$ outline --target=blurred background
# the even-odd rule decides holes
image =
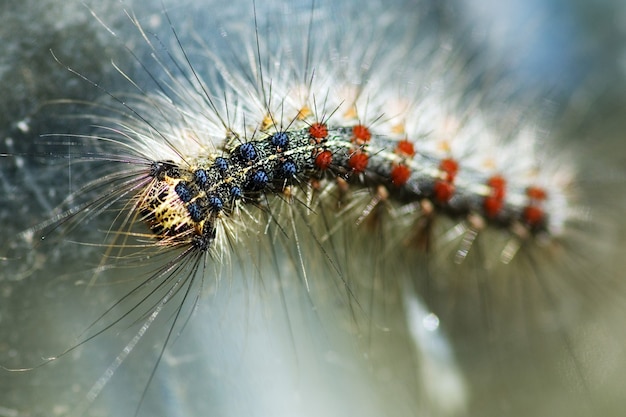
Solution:
[[[246,262],[233,262],[221,282],[207,282],[197,306],[188,305],[182,315],[194,313],[184,328],[177,327],[152,381],[150,377],[174,312],[167,309],[93,402],[88,399],[89,392],[138,330],[131,319],[45,366],[26,372],[0,372],[0,416],[132,415],[159,416],[239,415],[332,416],[487,416],[620,415],[625,405],[626,335],[621,323],[626,307],[626,287],[622,282],[625,250],[626,148],[623,141],[626,68],[626,6],[617,1],[418,1],[391,1],[385,6],[399,16],[420,16],[418,24],[463,61],[493,113],[503,104],[501,89],[490,90],[490,76],[505,81],[509,103],[533,90],[540,121],[546,125],[546,140],[576,157],[584,203],[592,209],[595,227],[583,232],[593,253],[578,270],[569,257],[543,269],[545,276],[578,282],[583,314],[558,324],[555,333],[527,344],[518,338],[503,341],[447,321],[441,303],[423,309],[440,308],[441,327],[423,342],[454,354],[438,372],[428,374],[429,349],[416,354],[399,299],[377,300],[359,312],[333,280],[322,278],[334,275],[333,266],[321,262],[311,274],[318,282],[311,294],[294,278],[293,248],[278,246],[269,253],[253,248]],[[82,110],[78,103],[58,105],[55,100],[95,101],[104,94],[58,64],[49,52],[111,92],[128,89],[128,83],[114,69],[110,58],[139,80],[145,72],[121,45],[130,47],[144,63],[150,52],[123,12],[133,9],[142,25],[160,34],[169,31],[160,5],[141,0],[88,5],[116,36],[103,28],[81,1],[35,0],[3,0],[0,9],[0,152],[0,185],[0,232],[3,242],[0,254],[0,364],[10,368],[31,367],[81,341],[81,333],[140,278],[154,272],[154,265],[100,272],[104,248],[78,244],[106,229],[112,218],[105,216],[76,231],[60,231],[61,241],[37,243],[37,233],[21,233],[46,220],[89,172],[89,167],[69,167],[70,146],[63,142],[53,146],[42,135],[61,132],[89,133],[90,125],[61,116]],[[165,5],[183,42],[194,42],[195,36],[219,34],[220,24],[202,26],[202,21],[249,25],[251,1],[206,5],[200,0]],[[338,5],[331,24],[351,24],[349,12],[356,7],[366,14],[370,6]],[[260,16],[269,24],[285,3],[257,4]],[[530,300],[520,319],[532,308],[535,294],[520,294],[520,300]],[[361,275],[367,267],[356,265],[343,267]],[[320,257],[319,251],[305,248],[305,257]],[[395,265],[397,277],[414,272]],[[337,256],[345,262],[359,264],[358,258]],[[367,288],[355,300],[368,299]],[[373,319],[382,308],[385,320]],[[96,270],[99,283],[89,286]],[[454,272],[435,268],[430,274]],[[530,330],[527,338],[544,337]],[[320,0],[318,8],[331,7]],[[534,274],[530,267],[519,273]],[[261,246],[273,245],[269,237]]]

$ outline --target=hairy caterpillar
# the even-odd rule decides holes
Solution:
[[[300,320],[296,311],[301,308],[305,317],[310,306],[322,306],[315,295],[322,291],[342,293],[343,306],[328,313],[318,312],[322,330],[334,335],[328,339],[343,340],[338,331],[327,328],[325,316],[352,309],[354,315],[366,317],[347,319],[343,331],[354,332],[354,321],[357,325],[357,333],[372,334],[373,341],[347,351],[357,356],[364,350],[384,364],[388,363],[394,349],[398,350],[395,367],[385,368],[394,370],[390,379],[365,378],[377,381],[373,385],[379,390],[370,402],[380,404],[381,408],[390,407],[391,400],[379,399],[394,392],[402,400],[386,411],[400,415],[412,415],[420,413],[445,413],[445,406],[427,404],[438,399],[424,394],[430,387],[418,387],[426,382],[412,374],[403,376],[410,382],[405,393],[398,393],[397,387],[403,385],[399,369],[423,370],[426,366],[418,360],[411,360],[411,337],[398,330],[390,333],[401,340],[384,345],[385,336],[376,336],[378,327],[397,325],[401,329],[405,324],[395,291],[402,292],[402,280],[410,277],[409,283],[416,285],[420,295],[430,302],[445,325],[451,329],[451,339],[463,340],[462,329],[475,330],[477,319],[467,312],[478,311],[490,321],[502,321],[483,328],[497,329],[496,339],[501,340],[509,331],[498,326],[504,325],[516,328],[509,320],[520,315],[515,310],[509,311],[506,304],[510,299],[499,297],[497,277],[515,277],[533,269],[522,265],[527,260],[550,271],[548,261],[530,247],[530,258],[519,252],[520,242],[537,243],[532,235],[543,235],[553,229],[548,240],[558,237],[564,223],[560,216],[571,220],[570,203],[561,199],[549,200],[551,205],[540,208],[550,215],[548,222],[529,222],[522,214],[536,203],[543,203],[543,198],[532,198],[527,191],[534,183],[521,181],[521,185],[506,189],[506,195],[519,203],[504,202],[506,216],[499,219],[489,219],[487,199],[503,194],[490,181],[498,171],[515,172],[524,171],[526,161],[537,162],[538,155],[524,147],[535,143],[533,128],[520,130],[520,136],[528,135],[527,143],[513,134],[508,139],[498,130],[490,135],[485,127],[499,124],[478,112],[485,103],[476,103],[465,87],[457,85],[456,61],[442,53],[437,55],[439,62],[420,50],[421,44],[390,47],[388,43],[374,41],[382,33],[383,39],[396,39],[410,24],[414,15],[406,13],[404,25],[398,16],[404,7],[379,13],[372,4],[367,11],[379,18],[369,33],[370,39],[364,34],[337,29],[338,25],[331,25],[324,31],[329,43],[320,41],[321,35],[311,28],[330,23],[330,12],[321,5],[316,9],[307,4],[297,20],[298,12],[278,21],[293,29],[289,19],[299,22],[300,36],[294,36],[293,45],[285,38],[286,28],[276,24],[265,26],[259,21],[256,30],[254,21],[272,15],[271,10],[236,18],[233,22],[243,22],[246,29],[234,30],[226,38],[226,46],[216,47],[210,44],[217,36],[202,37],[200,48],[195,51],[193,44],[177,49],[175,43],[153,36],[147,31],[134,33],[148,43],[144,48],[158,57],[157,65],[147,57],[138,59],[147,66],[137,71],[155,75],[157,82],[149,87],[157,93],[131,88],[130,95],[115,92],[111,87],[102,87],[114,97],[105,107],[113,107],[113,114],[93,116],[104,129],[91,131],[84,137],[61,141],[61,146],[70,144],[68,154],[78,153],[78,161],[91,155],[100,171],[87,175],[78,162],[71,165],[74,183],[78,182],[75,175],[85,175],[88,181],[79,181],[87,187],[69,193],[74,199],[67,204],[69,211],[63,212],[50,224],[63,236],[71,236],[78,230],[90,229],[96,243],[107,248],[104,260],[93,267],[97,272],[116,265],[123,271],[125,266],[132,266],[132,273],[119,281],[129,281],[130,288],[120,290],[120,294],[132,294],[113,310],[113,316],[95,316],[98,325],[91,334],[97,334],[111,323],[122,329],[136,321],[141,325],[149,322],[151,314],[161,308],[170,309],[169,318],[179,317],[178,326],[164,325],[165,330],[172,329],[174,337],[183,327],[184,317],[189,314],[201,287],[211,287],[221,274],[220,268],[237,269],[237,264],[250,265],[243,273],[229,272],[235,282],[240,274],[252,288],[259,282],[268,287],[279,285],[289,305],[290,285],[307,289],[293,300],[304,298],[302,304],[284,308],[288,322],[285,327],[292,332],[314,332],[315,325],[305,321],[302,331],[293,323]],[[411,94],[404,95],[403,80],[409,87],[418,83],[405,74],[376,70],[383,63],[404,61],[404,69],[424,68],[424,61],[429,63],[425,72],[414,78],[428,85],[430,91],[424,91],[416,97]],[[92,379],[107,384],[106,390],[116,383],[106,373],[99,379],[103,369],[126,357],[122,348],[128,348],[134,336],[148,337],[132,326],[125,334],[121,347],[111,349],[115,354],[98,369]],[[243,188],[240,203],[229,206],[232,189],[226,191],[219,190],[213,195],[201,187],[205,182],[196,178],[201,169],[214,178],[220,175],[219,186],[239,181],[239,188]],[[399,166],[407,166],[418,172],[430,173],[412,181],[417,185],[411,193],[394,187],[393,182],[402,183],[390,171]],[[559,168],[557,162],[547,160],[536,178],[547,188],[547,195],[560,194],[560,184],[555,188],[555,179],[559,178],[549,167]],[[328,151],[334,156],[328,172],[322,176],[320,166],[303,175],[306,158],[317,157]],[[325,122],[333,138],[320,144],[325,147],[318,150],[311,142],[311,128],[319,121]],[[327,415],[345,408],[353,409],[361,401],[355,393],[353,400],[337,405],[331,400],[322,402],[322,409],[308,412]],[[402,137],[403,131],[419,151],[416,155],[404,155],[394,151],[399,138],[392,142],[391,131]],[[510,333],[511,341],[528,340],[546,328],[535,322],[535,310],[521,319],[529,328],[528,338]],[[437,191],[422,191],[430,187],[434,190],[438,180],[442,194],[449,195],[450,185],[463,191],[458,208],[447,206],[448,198],[436,199]],[[186,407],[197,412],[220,402],[216,399],[195,402],[187,398],[186,405],[176,404],[171,406],[183,415]],[[299,337],[292,335],[297,353],[294,368],[309,370],[315,366],[308,363],[307,352],[298,342]],[[97,403],[92,410],[91,397],[100,393],[101,386],[87,383],[78,390],[78,396],[87,396],[90,413],[98,413]],[[360,126],[385,134],[378,138],[375,133],[368,143],[354,143],[354,128]],[[242,180],[237,180],[233,174],[222,176],[217,157],[230,161],[230,169],[242,174]],[[366,155],[370,161],[362,172],[349,165],[353,155]],[[205,219],[211,212],[208,223],[218,225],[216,230],[207,235],[194,233]],[[198,389],[218,397],[223,375],[214,376],[214,387]],[[181,253],[168,250],[180,243],[185,251],[195,247],[194,255],[183,259]],[[279,172],[274,181],[254,177],[262,167],[264,171]],[[453,175],[441,166],[456,160],[461,167],[458,175]],[[480,368],[492,372],[497,367],[485,365],[471,348],[466,357],[476,358]],[[298,182],[284,174],[294,172],[285,168],[285,162],[292,162],[300,176]],[[180,298],[169,303],[170,296],[187,294],[183,284],[189,284],[189,302],[184,304]],[[421,34],[417,31],[398,37],[410,45]],[[274,410],[271,406],[263,412],[262,401],[250,401],[260,415]],[[487,174],[477,168],[463,169],[463,167],[487,167],[490,158],[496,166]],[[514,398],[505,397],[513,407],[512,414],[523,414]],[[300,399],[294,413],[303,414],[309,403]],[[369,21],[366,14],[350,14],[344,10],[338,16],[347,13],[357,21]],[[291,148],[272,142],[280,140],[279,133],[286,134]],[[150,414],[151,397],[147,397],[140,412]],[[124,360],[124,367],[109,369],[117,376],[132,362]],[[481,412],[480,403],[470,403],[470,414]],[[196,208],[190,209],[191,203],[198,203],[204,211],[195,219]],[[318,187],[308,185],[310,176],[325,183]],[[485,288],[494,293],[492,298],[480,302]],[[306,373],[304,386],[319,388]],[[511,173],[506,179],[508,184],[515,184],[519,177]],[[158,348],[146,356],[152,361],[161,354]],[[424,213],[435,213],[436,221],[429,224]],[[317,391],[302,389],[315,402]],[[351,361],[340,354],[338,363],[346,366]],[[239,393],[241,380],[230,383],[235,387],[231,392]],[[237,300],[236,296],[217,292],[216,296]],[[372,302],[373,308],[368,303],[370,298],[380,296],[388,299]],[[224,326],[233,327],[236,320],[223,319]],[[547,309],[558,313],[557,304],[547,303]],[[537,287],[522,287],[534,293],[542,294]],[[249,152],[263,153],[262,157],[248,158]],[[195,52],[197,59],[187,64],[185,60]],[[204,256],[204,247],[213,252],[211,259]],[[108,110],[97,103],[92,112]],[[141,393],[140,387],[137,394],[129,403],[137,403]],[[238,51],[234,58],[225,53],[214,51]],[[138,75],[119,70],[135,81]],[[549,272],[535,272],[541,278],[551,276]],[[513,299],[524,300],[531,299],[517,293]],[[63,357],[47,366],[61,366]],[[215,197],[222,201],[222,208],[217,211]],[[558,265],[560,259],[571,259],[572,254],[552,261]],[[189,241],[199,235],[198,247]],[[93,273],[99,285],[105,278]],[[107,215],[111,209],[120,209],[119,214]],[[179,354],[172,357],[172,363],[186,355]],[[548,344],[530,344],[543,350]],[[374,409],[370,415],[381,415],[381,409]],[[473,143],[470,138],[481,137],[480,143]],[[388,392],[379,386],[388,381]],[[352,83],[341,83],[336,80],[357,80]],[[419,166],[415,160],[419,158],[427,161]],[[39,228],[31,229],[35,236],[41,233]],[[201,279],[193,279],[199,267]],[[480,391],[472,380],[472,392]],[[528,354],[528,358],[544,357],[538,354]],[[501,266],[501,259],[514,264]],[[266,295],[265,303],[271,303],[272,296]],[[561,343],[559,331],[553,340]],[[482,216],[467,217],[468,211]],[[495,349],[485,353],[488,357],[493,352],[503,353]],[[159,292],[143,291],[151,286]],[[144,378],[134,383],[141,385],[147,382]],[[142,371],[145,376],[151,370],[149,366]],[[182,334],[192,333],[194,329],[187,328]],[[310,110],[310,117],[298,117]],[[246,349],[258,349],[252,342]],[[486,331],[483,338],[495,337]],[[202,72],[197,79],[192,70]],[[398,99],[408,96],[408,104]],[[102,226],[94,226],[102,216]],[[515,222],[514,218],[523,228],[513,227]],[[47,240],[54,233],[44,232]],[[453,306],[448,313],[442,306]],[[152,295],[140,304],[145,294]],[[351,346],[349,341],[335,343]],[[338,39],[347,45],[344,51]],[[284,63],[275,67],[275,59]],[[81,153],[81,144],[89,150]],[[295,265],[271,265],[275,262]],[[505,295],[510,288],[505,286],[502,291]],[[566,324],[557,322],[555,326],[560,328]],[[178,36],[178,22],[173,25]],[[156,233],[146,229],[146,222]],[[482,275],[485,280],[471,280]],[[450,322],[450,317],[456,317],[458,322]],[[69,238],[81,242],[89,239]],[[45,372],[45,368],[38,368],[35,372]],[[450,413],[460,412],[452,406]],[[121,295],[114,295],[113,300],[121,299]],[[157,214],[159,207],[167,212]],[[459,274],[459,280],[448,274]],[[480,348],[490,344],[476,343]],[[271,32],[278,27],[277,37]],[[574,300],[582,298],[574,292]],[[563,284],[563,279],[559,278],[556,284]],[[363,365],[360,359],[353,359],[358,364]],[[159,317],[169,317],[159,311]],[[507,228],[516,233],[506,234]],[[117,323],[118,318],[129,322]],[[222,282],[220,286],[235,285]],[[255,389],[265,393],[257,384]],[[316,36],[306,37],[310,31]],[[121,151],[125,143],[128,151]],[[463,326],[474,321],[474,326]],[[174,223],[167,222],[172,215]],[[233,214],[238,210],[242,212],[237,216]],[[445,68],[444,75],[437,73]],[[325,281],[316,278],[327,276]],[[440,373],[435,377],[444,380]],[[322,196],[312,196],[316,191]],[[41,356],[51,356],[48,351]],[[127,292],[138,287],[136,292]],[[456,270],[455,261],[460,264]],[[406,112],[407,107],[414,112]],[[298,159],[290,161],[286,157]],[[466,358],[463,362],[473,362]],[[197,378],[204,379],[202,373]],[[224,214],[228,209],[230,216]]]

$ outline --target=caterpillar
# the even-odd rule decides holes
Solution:
[[[357,5],[332,6],[320,3],[290,6],[249,4],[226,8],[216,20],[214,33],[200,35],[176,17],[176,7],[165,7],[155,15],[166,30],[156,35],[130,11],[124,20],[142,47],[121,42],[121,52],[130,59],[126,70],[115,60],[112,66],[127,93],[116,92],[53,50],[50,61],[109,101],[91,101],[74,120],[95,124],[85,133],[45,136],[57,155],[70,160],[71,187],[80,182],[53,217],[19,235],[24,240],[74,239],[105,251],[85,278],[70,280],[92,290],[117,284],[122,288],[98,310],[76,342],[67,341],[42,367],[11,361],[4,368],[28,368],[28,372],[8,373],[12,379],[53,370],[119,329],[126,336],[98,369],[96,358],[84,361],[97,373],[75,384],[80,401],[67,397],[45,401],[30,414],[46,415],[48,404],[58,404],[54,414],[202,414],[208,410],[229,414],[341,415],[361,409],[364,415],[500,415],[499,405],[482,403],[502,380],[494,376],[500,366],[512,387],[502,397],[512,416],[545,411],[540,401],[571,387],[564,383],[542,395],[526,382],[540,366],[519,370],[535,360],[547,365],[561,354],[570,361],[564,369],[582,373],[568,334],[561,331],[582,314],[561,311],[597,298],[584,291],[602,289],[602,279],[587,286],[572,260],[581,252],[598,253],[588,229],[591,223],[575,192],[577,162],[560,153],[551,154],[530,114],[499,109],[491,116],[492,99],[474,86],[483,82],[460,57],[445,51],[441,38],[428,39],[417,22],[425,22],[409,1],[392,5],[368,4],[362,12]],[[203,350],[204,334],[226,325],[211,351],[228,350],[227,336],[247,320],[253,323],[243,334],[255,334],[253,327],[268,321],[268,334],[234,346],[239,360]],[[267,360],[292,371],[274,381],[295,398],[283,407],[261,381],[273,370],[251,371]],[[259,320],[256,302],[285,316],[287,332],[281,336],[270,316]],[[581,415],[606,409],[589,399],[598,395],[589,387],[583,389]],[[232,300],[236,314],[220,322],[220,308],[199,314],[207,298],[223,309]],[[137,394],[126,399],[126,384],[115,385],[138,366]],[[95,12],[96,26],[114,40],[122,36]],[[254,294],[257,285],[267,287],[260,300],[237,297],[242,285]],[[202,372],[202,364],[215,360],[235,363],[224,370]],[[262,341],[274,337],[290,348],[262,348]],[[521,315],[514,300],[533,301],[540,300]],[[213,323],[207,329],[193,328],[198,315]],[[110,270],[123,271],[125,276],[103,284]],[[322,383],[310,375],[322,361]],[[169,376],[178,373],[189,382],[168,383]],[[355,367],[330,383],[337,369]],[[160,388],[177,400],[154,397]],[[229,373],[250,362],[250,372]],[[354,347],[353,335],[369,340]],[[541,376],[562,380],[555,370]],[[590,385],[585,374],[573,379]],[[252,396],[247,405],[239,404],[244,395]],[[226,284],[235,294],[217,290]],[[152,348],[150,337],[162,337]],[[44,262],[52,264],[52,249]],[[525,391],[536,401],[524,401]],[[570,283],[564,276],[574,270]],[[448,334],[440,335],[439,322]]]

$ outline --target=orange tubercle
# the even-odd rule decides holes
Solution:
[[[458,162],[456,160],[449,158],[440,161],[439,169],[446,174],[446,181],[453,182],[458,172],[459,168]]]
[[[494,218],[500,213],[504,204],[504,200],[506,193],[506,181],[501,175],[496,175],[488,178],[487,185],[491,188],[490,195],[484,198],[483,206],[487,217]]]
[[[396,165],[392,170],[390,174],[391,182],[396,186],[403,186],[407,182],[409,178],[411,173],[409,168],[404,165]]]
[[[328,135],[328,129],[326,125],[322,123],[315,123],[311,125],[309,129],[309,133],[313,138],[318,139],[323,139],[327,137]]]
[[[455,191],[455,187],[452,183],[445,181],[440,180],[435,182],[433,190],[435,199],[441,203],[445,203],[449,201],[452,197]]]
[[[528,205],[524,210],[522,216],[524,221],[530,226],[534,226],[542,222],[544,218],[544,211],[540,207],[532,205]]]
[[[356,173],[361,173],[365,171],[367,167],[369,160],[369,156],[364,153],[357,151],[348,159],[348,164],[352,170]]]
[[[324,150],[316,156],[315,160],[315,164],[319,169],[324,170],[328,169],[332,162],[333,158],[331,151],[327,150]]]
[[[413,143],[407,140],[398,141],[395,151],[396,154],[404,156],[413,157],[415,154],[415,149]]]
[[[358,145],[361,145],[370,141],[371,137],[371,132],[366,126],[362,125],[355,125],[352,130],[354,137],[352,142]]]
[[[544,201],[547,197],[547,192],[543,188],[535,186],[531,186],[526,189],[526,195],[530,198],[534,200]]]

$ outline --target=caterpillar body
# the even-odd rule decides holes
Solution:
[[[459,172],[458,162],[450,158],[438,161],[434,156],[416,154],[413,143],[406,140],[394,141],[374,135],[363,125],[348,127],[330,127],[320,123],[312,123],[309,128],[276,132],[261,140],[248,141],[233,148],[231,152],[224,150],[219,155],[234,155],[228,157],[206,155],[186,169],[166,161],[154,162],[149,174],[153,179],[143,195],[138,198],[140,211],[145,212],[146,220],[157,233],[173,245],[191,244],[202,250],[208,249],[216,235],[215,223],[220,215],[232,215],[240,201],[257,203],[261,192],[285,192],[288,187],[305,181],[309,178],[318,179],[327,169],[342,180],[361,175],[375,185],[375,179],[382,179],[387,187],[402,188],[390,190],[400,195],[404,190],[404,199],[409,203],[430,197],[430,201],[453,213],[478,213],[498,224],[511,225],[516,222],[526,228],[528,232],[549,229],[542,207],[547,191],[537,187],[515,188],[506,196],[506,180],[498,174],[488,177],[478,172]]]

